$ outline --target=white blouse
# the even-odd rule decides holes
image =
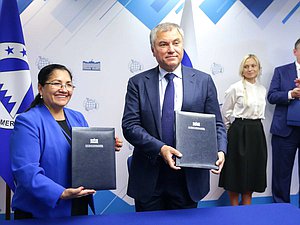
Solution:
[[[243,79],[233,84],[226,90],[225,95],[225,99],[222,108],[222,114],[223,120],[227,130],[235,118],[252,119],[265,119],[264,112],[265,114],[266,98],[266,88],[257,82],[253,84]]]

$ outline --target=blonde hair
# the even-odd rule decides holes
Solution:
[[[248,101],[248,97],[246,87],[245,79],[243,75],[244,67],[247,60],[251,58],[256,61],[259,71],[258,69],[258,73],[257,78],[261,75],[262,69],[260,62],[257,56],[253,54],[247,54],[243,59],[240,65],[239,70],[239,75],[243,78],[242,81],[243,86],[244,100],[244,104],[246,105]]]

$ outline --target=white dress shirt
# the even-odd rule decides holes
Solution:
[[[257,82],[253,84],[245,80],[241,80],[233,84],[226,90],[225,95],[225,100],[222,107],[222,114],[223,120],[227,130],[235,118],[250,119],[265,119],[265,114],[264,116],[265,111],[266,101],[266,88]]]
[[[176,70],[172,72],[175,76],[173,80],[174,84],[174,89],[175,93],[174,100],[174,110],[181,110],[183,98],[183,89],[182,78],[181,63],[176,69]],[[160,108],[162,113],[162,108],[163,104],[165,91],[168,83],[167,79],[165,78],[165,74],[170,73],[159,67],[159,86],[160,104]]]
[[[296,60],[295,62],[297,75],[298,79],[300,78],[300,65]],[[288,91],[288,99],[290,100],[295,99],[291,96],[293,95],[291,94],[293,90],[289,90],[291,91]]]
[[[297,73],[297,77],[300,78],[300,64],[296,61],[295,61]]]

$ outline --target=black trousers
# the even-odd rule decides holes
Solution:
[[[33,217],[31,213],[25,212],[21,210],[17,210],[17,208],[14,212],[14,220],[27,219],[32,219]]]
[[[273,201],[276,203],[290,203],[290,192],[292,176],[293,166],[297,151],[298,151],[298,178],[300,178],[300,155],[299,151],[300,147],[300,127],[293,127],[292,133],[287,137],[281,137],[276,135],[272,135],[272,179],[272,191]],[[299,199],[299,208],[300,206],[300,197]],[[299,180],[299,186],[300,184],[300,179]]]
[[[191,199],[187,188],[185,174],[184,169],[178,170],[171,169],[163,160],[164,159],[158,158],[159,162],[160,170],[158,179],[156,187],[154,192],[152,196],[147,201],[143,201],[135,200],[135,208],[137,212],[163,210],[180,209],[197,208],[197,202],[195,202]]]
[[[88,215],[88,208],[89,196],[84,196],[84,197],[73,199],[72,200],[72,204],[71,215],[73,216]],[[34,216],[30,213],[20,210],[16,209],[14,212],[14,220],[27,219],[32,219],[33,217]]]

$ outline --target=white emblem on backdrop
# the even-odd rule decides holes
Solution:
[[[50,64],[51,64],[50,60],[47,58],[40,56],[38,56],[38,59],[36,61],[36,65],[40,71],[43,67],[44,67]]]
[[[211,71],[213,75],[216,75],[224,72],[224,69],[222,65],[220,64],[218,64],[214,62],[211,66]]]
[[[89,71],[101,71],[101,62],[99,61],[96,62],[92,60],[90,61],[83,61],[82,64],[82,70]]]
[[[99,104],[97,103],[95,99],[86,98],[83,103],[83,105],[86,111],[97,110],[99,108]]]
[[[131,60],[128,65],[128,67],[131,73],[135,73],[139,72],[143,70],[143,65],[139,62],[135,60],[131,59]]]

